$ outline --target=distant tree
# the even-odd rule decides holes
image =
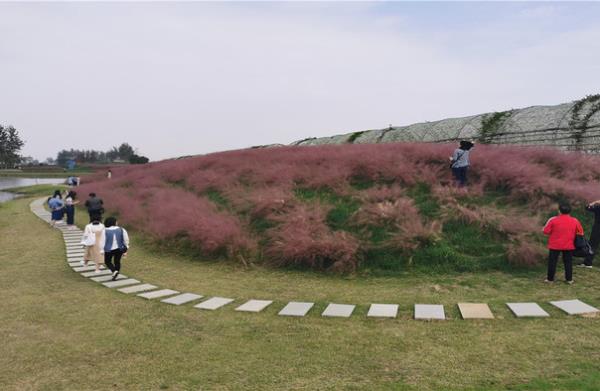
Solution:
[[[20,137],[17,130],[12,126],[4,127],[0,124],[0,168],[13,168],[20,162],[21,158],[20,153],[21,149],[24,145],[23,141]]]
[[[49,157],[45,159],[44,164],[50,165],[54,165],[56,164],[56,160],[54,159],[55,158]]]
[[[21,165],[26,166],[34,166],[39,165],[39,161],[30,156],[24,156],[26,157],[21,157],[20,162]]]
[[[144,156],[140,156],[136,154],[133,154],[129,159],[129,163],[132,164],[145,164],[149,162],[149,160],[148,158]]]
[[[132,146],[131,146],[127,143],[122,143],[118,148],[118,155],[120,159],[127,161],[129,161],[131,157],[135,155],[135,152]]]

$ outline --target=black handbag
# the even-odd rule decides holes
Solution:
[[[575,248],[574,255],[577,257],[585,257],[594,255],[593,249],[589,241],[582,235],[576,235],[574,243]]]

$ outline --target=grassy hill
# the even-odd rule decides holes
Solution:
[[[539,264],[544,260],[544,239],[540,233],[544,220],[554,213],[556,201],[566,199],[573,203],[576,215],[589,227],[588,217],[582,212],[584,203],[600,198],[600,157],[548,149],[481,145],[473,150],[469,187],[459,189],[453,183],[447,163],[455,145],[420,143],[271,148],[233,151],[137,166],[115,168],[111,181],[100,174],[90,176],[79,190],[81,197],[94,190],[103,198],[108,211],[117,215],[122,225],[136,230],[157,246],[218,259],[234,260],[243,264],[260,263],[281,267],[343,272],[393,273],[411,270],[468,271],[511,269]]]

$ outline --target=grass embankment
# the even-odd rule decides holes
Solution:
[[[543,285],[539,273],[507,274],[500,272],[481,274],[343,278],[306,272],[288,272],[258,267],[246,269],[235,263],[207,262],[146,249],[134,233],[131,253],[124,262],[123,272],[143,281],[178,290],[236,298],[236,304],[250,297],[277,300],[261,314],[236,313],[233,304],[217,311],[200,311],[189,305],[177,307],[124,295],[92,282],[74,273],[66,263],[61,233],[47,226],[30,212],[27,198],[0,205],[0,295],[0,388],[4,390],[201,389],[352,389],[427,390],[596,390],[600,388],[600,319],[568,317],[546,303],[550,300],[576,297],[599,307],[597,270],[575,270],[576,285]],[[462,301],[488,302],[498,319],[491,321],[460,321],[455,304]],[[508,301],[538,301],[552,316],[547,319],[515,319],[503,304]],[[411,320],[413,303],[444,303],[450,320],[440,322],[422,322]],[[285,318],[275,315],[287,300],[317,301],[316,307],[304,318]],[[328,302],[357,303],[357,314],[349,319],[324,319],[318,316]],[[373,302],[400,304],[399,319],[375,320],[364,317],[369,304]]]

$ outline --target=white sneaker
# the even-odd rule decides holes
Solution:
[[[82,260],[81,262],[80,260],[80,264],[83,266],[86,266],[86,262]]]
[[[117,272],[116,270],[112,272],[112,276],[114,277],[115,276],[118,274],[118,270]]]

